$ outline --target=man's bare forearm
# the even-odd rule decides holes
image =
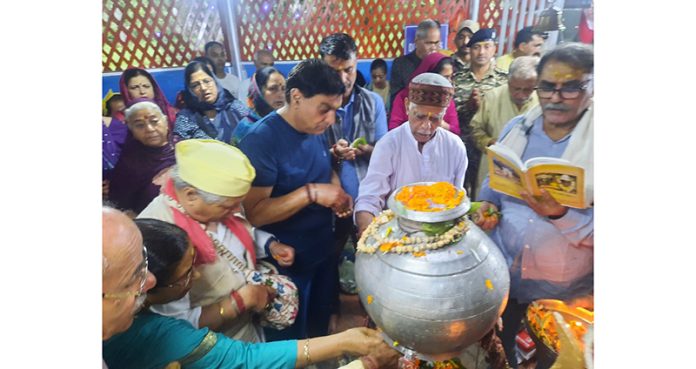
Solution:
[[[251,224],[257,227],[282,221],[289,218],[310,204],[312,203],[307,193],[307,188],[303,186],[290,193],[283,196],[273,198],[269,197],[260,201],[251,209],[246,209],[247,218]]]

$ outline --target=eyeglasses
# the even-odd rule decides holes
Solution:
[[[194,266],[196,264],[197,256],[196,252],[192,248],[193,252],[193,256],[191,266],[188,270],[186,274],[173,283],[162,286],[160,287],[166,288],[183,287],[188,286],[188,285],[191,280],[192,275]]]
[[[428,121],[433,125],[439,125],[444,117],[444,113],[439,114],[434,116],[432,113],[421,113],[411,109],[411,114],[409,119],[418,124],[422,124]]]
[[[141,280],[139,288],[137,291],[127,291],[115,293],[102,293],[102,299],[122,299],[131,296],[137,297],[141,296],[144,292],[145,285],[147,280],[148,266],[147,249],[143,244],[143,261],[141,264],[140,270]]]
[[[203,80],[192,83],[191,82],[190,88],[194,91],[199,91],[204,84],[206,87],[210,87],[213,83],[214,85],[214,80],[210,79],[203,79]]]
[[[534,92],[537,88],[530,88],[514,87],[509,85],[509,91],[512,93],[519,93],[530,94]]]
[[[580,96],[587,88],[591,79],[588,79],[576,85],[564,86],[558,89],[554,85],[543,83],[535,88],[539,98],[545,98],[543,99],[551,98],[557,91],[562,99],[570,100],[579,98]]]

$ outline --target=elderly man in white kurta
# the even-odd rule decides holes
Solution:
[[[468,161],[464,144],[459,137],[440,127],[447,107],[454,93],[451,83],[441,75],[432,73],[424,73],[413,79],[409,86],[409,96],[404,100],[407,107],[408,122],[387,133],[375,146],[366,176],[361,182],[358,196],[355,206],[355,221],[360,235],[376,215],[385,208],[386,200],[392,191],[404,185],[422,181],[447,182],[462,188]]]

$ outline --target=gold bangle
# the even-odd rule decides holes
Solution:
[[[221,317],[224,321],[225,318],[224,313],[224,307],[221,301],[219,304],[219,307],[220,305],[219,313]]]
[[[310,357],[309,350],[309,340],[308,338],[305,342],[304,347],[304,354],[307,366],[313,364]]]

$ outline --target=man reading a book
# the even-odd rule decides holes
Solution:
[[[561,205],[544,189],[537,197],[523,190],[521,199],[493,191],[489,185],[489,177],[484,182],[478,198],[484,201],[477,215],[478,223],[483,229],[493,229],[491,236],[504,254],[510,268],[511,283],[510,298],[503,316],[504,329],[501,337],[511,364],[515,364],[514,355],[515,336],[519,330],[521,318],[530,302],[539,299],[555,299],[568,300],[593,293],[593,118],[592,107],[593,85],[593,51],[590,46],[577,43],[566,43],[555,48],[543,56],[537,68],[538,74],[536,89],[540,104],[523,115],[513,118],[503,129],[498,142],[514,151],[523,161],[539,157],[561,158],[584,169],[584,185],[574,189],[584,192],[585,204],[579,208],[571,208]],[[489,208],[502,213],[502,217],[484,216]]]
[[[416,182],[431,181],[442,181],[451,183],[460,189],[463,184],[468,161],[465,146],[458,136],[440,127],[454,92],[452,85],[445,77],[434,73],[423,73],[413,79],[409,85],[409,94],[405,101],[409,124],[403,124],[387,133],[375,146],[366,176],[360,184],[358,197],[355,206],[355,220],[359,236],[378,213],[384,209],[387,198],[391,192],[402,186]]]

